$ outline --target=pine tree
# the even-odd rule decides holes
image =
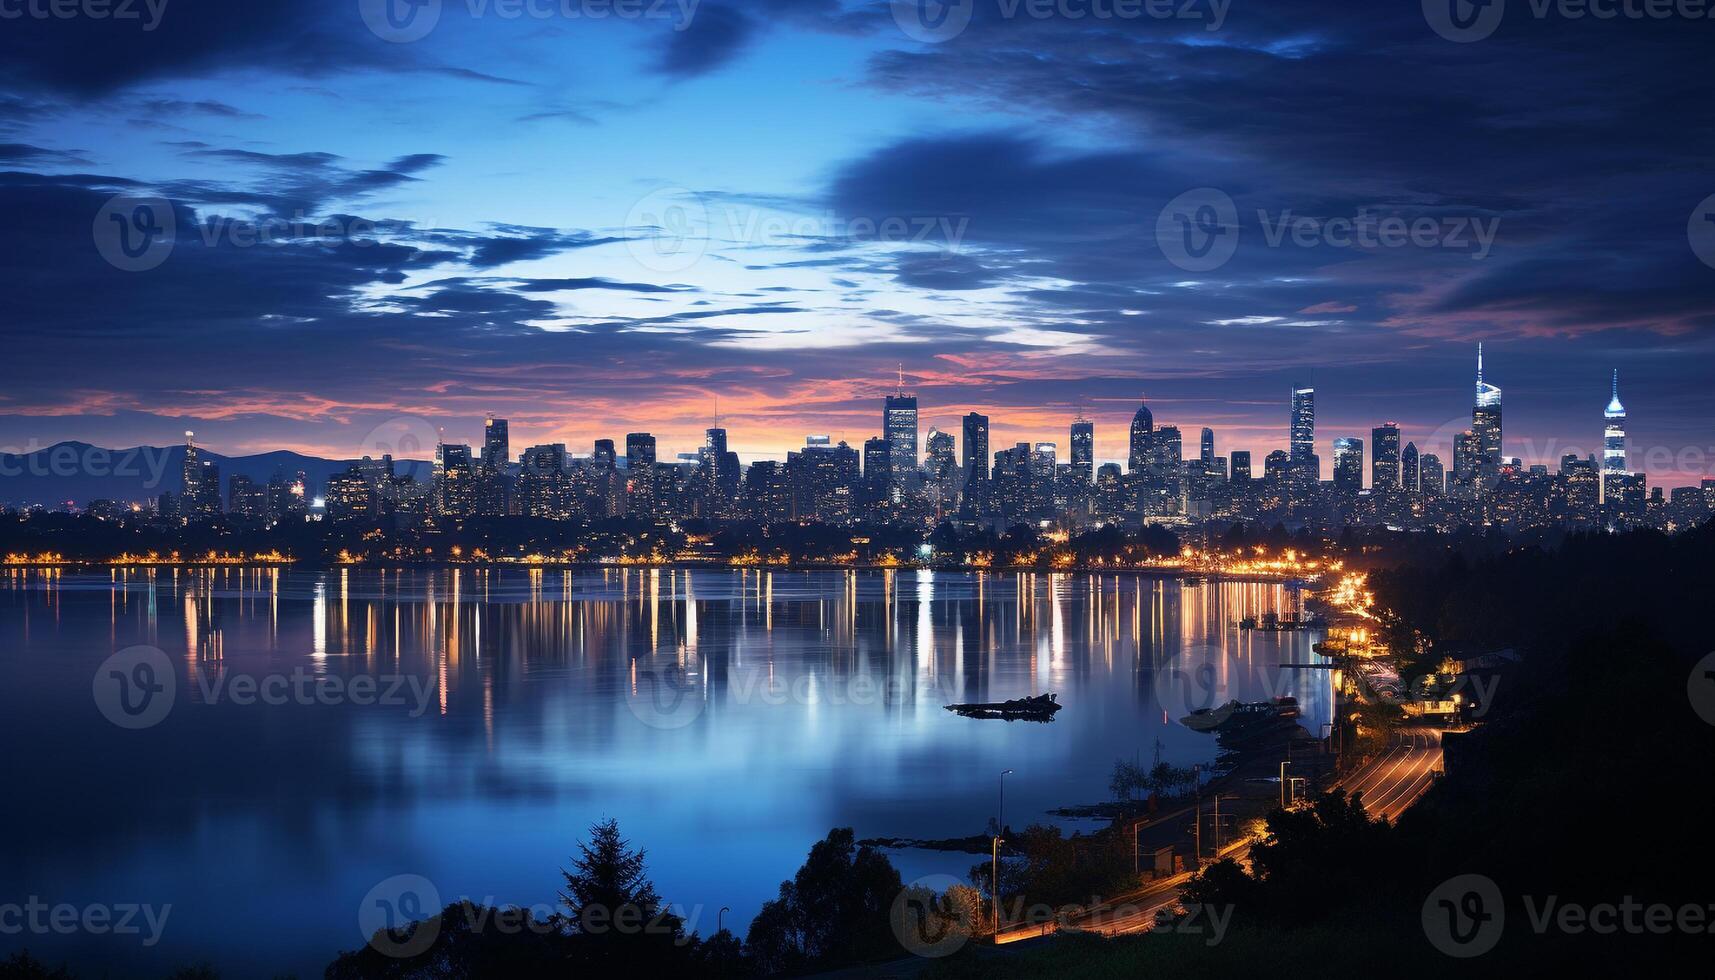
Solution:
[[[679,948],[685,943],[682,920],[665,909],[647,874],[644,850],[632,848],[622,836],[614,819],[592,825],[588,842],[579,842],[579,852],[570,870],[562,870],[566,887],[559,897],[566,911],[567,924],[581,953],[593,959],[608,961],[643,958],[648,950],[663,952]]]

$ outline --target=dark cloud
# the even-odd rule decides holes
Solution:
[[[657,70],[665,75],[682,78],[700,75],[719,68],[734,59],[754,39],[760,27],[752,17],[736,7],[705,3],[698,10],[690,25],[669,35],[658,61]]]
[[[88,158],[79,152],[57,150],[21,143],[0,143],[0,164],[69,164],[73,165],[88,164]]]

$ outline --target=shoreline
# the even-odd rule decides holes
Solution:
[[[43,570],[48,571],[78,570],[142,571],[159,569],[267,571],[276,570],[323,572],[353,570],[382,572],[468,570],[576,571],[645,570],[773,571],[790,572],[835,571],[896,572],[934,572],[1025,575],[1058,574],[1122,574],[1146,577],[1277,583],[1309,587],[1322,573],[1284,574],[1187,568],[1079,565],[1060,567],[897,564],[818,563],[690,562],[633,563],[625,562],[427,562],[350,563],[309,561],[196,561],[122,562],[98,559],[66,561],[19,561],[0,564],[5,571]]]

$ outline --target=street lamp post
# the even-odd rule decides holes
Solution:
[[[1014,773],[1013,769],[1002,770],[999,776],[999,798],[997,820],[997,834],[1004,833],[1005,829],[1004,820],[1004,780],[1006,776]]]
[[[1133,834],[1134,856],[1134,877],[1141,877],[1140,862],[1139,833],[1146,820],[1139,820],[1134,822],[1132,829]]]
[[[998,887],[998,849],[1004,840],[997,834],[993,840],[993,863],[991,891],[993,918],[993,931],[996,943],[998,944],[999,928],[1000,893]]]
[[[1280,775],[1281,791],[1280,806],[1284,809],[1287,805],[1287,785],[1286,769],[1290,765],[1290,761],[1283,761],[1280,766]]]
[[[717,935],[724,930],[724,913],[731,909],[723,906],[718,910],[717,917]]]

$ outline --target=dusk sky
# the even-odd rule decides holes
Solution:
[[[1023,439],[1061,442],[1076,414],[1096,420],[1099,461],[1124,459],[1125,428],[1142,394],[1160,424],[1215,428],[1220,452],[1284,447],[1290,386],[1318,388],[1318,448],[1391,419],[1442,458],[1469,417],[1478,341],[1506,398],[1506,454],[1537,463],[1596,450],[1611,372],[1618,368],[1636,455],[1652,484],[1696,482],[1715,455],[1715,121],[1711,19],[1566,16],[1560,5],[1506,1],[1490,36],[1452,41],[1433,1],[1176,0],[1174,4],[973,2],[935,32],[883,0],[647,0],[604,18],[598,0],[420,0],[422,7],[339,0],[137,0],[134,19],[32,16],[22,0],[0,0],[0,214],[4,215],[0,445],[14,451],[72,438],[109,446],[172,443],[187,428],[226,455],[287,448],[339,458],[372,452],[377,430],[444,427],[448,441],[479,443],[485,412],[511,418],[513,448],[655,432],[666,456],[695,449],[716,411],[744,459],[779,457],[815,432],[858,443],[876,433],[900,363],[928,426],[956,431],[963,412],[992,414],[995,449]],[[146,270],[111,262],[114,196],[172,201],[172,245]],[[1421,230],[1408,241],[1347,243],[1335,224],[1293,229],[1293,218],[1354,220],[1363,214]],[[1182,215],[1220,239],[1211,260],[1178,245]]]

